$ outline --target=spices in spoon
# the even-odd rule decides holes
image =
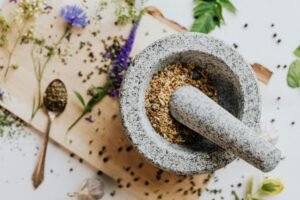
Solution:
[[[60,112],[64,110],[66,106],[67,102],[67,92],[64,83],[60,81],[53,81],[46,90],[45,93],[44,104],[48,111],[55,112]]]

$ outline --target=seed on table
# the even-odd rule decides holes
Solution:
[[[294,120],[292,123],[291,121],[291,125],[295,125],[295,124]]]
[[[100,176],[104,173],[103,172],[99,170],[97,173],[98,176]]]
[[[234,42],[233,46],[236,50],[238,47],[239,46],[235,43]]]

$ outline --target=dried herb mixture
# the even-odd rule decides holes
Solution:
[[[169,109],[169,101],[171,96],[175,91],[178,88],[185,85],[190,85],[200,89],[204,93],[215,101],[218,101],[217,91],[212,85],[211,81],[208,79],[208,75],[206,71],[199,67],[192,64],[184,64],[176,63],[168,66],[153,76],[146,94],[146,100],[145,105],[146,109],[146,113],[154,129],[159,133],[166,139],[171,142],[180,144],[193,142],[193,139],[198,136],[198,134],[176,121],[170,114]]]

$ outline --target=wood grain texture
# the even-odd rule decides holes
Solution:
[[[91,114],[95,120],[93,124],[83,120],[66,136],[67,128],[83,109],[73,93],[74,90],[79,91],[87,99],[86,91],[92,85],[103,85],[106,78],[105,74],[98,74],[98,69],[101,65],[101,52],[105,51],[101,40],[106,40],[109,36],[122,35],[126,38],[129,32],[130,27],[114,27],[113,9],[109,8],[100,15],[104,18],[99,21],[95,13],[93,1],[86,5],[90,10],[90,23],[84,30],[74,29],[70,41],[64,40],[60,47],[63,57],[55,56],[49,64],[42,85],[43,90],[53,79],[58,78],[64,81],[68,90],[69,99],[67,109],[53,124],[50,137],[64,148],[74,153],[92,166],[117,180],[121,188],[128,189],[140,199],[191,199],[198,199],[202,188],[207,181],[207,175],[191,176],[181,176],[162,171],[147,162],[130,144],[123,132],[120,120],[118,98],[105,97],[97,106]],[[13,59],[13,63],[20,66],[18,70],[10,71],[7,81],[2,78],[4,71],[0,71],[1,83],[0,87],[7,93],[5,100],[1,105],[31,125],[35,131],[42,133],[46,131],[47,117],[43,111],[38,112],[37,116],[31,122],[30,118],[33,100],[37,86],[30,56],[31,44],[19,45]],[[177,31],[173,28],[147,14],[142,19],[138,30],[132,57],[154,41]],[[56,0],[49,4],[54,7],[49,14],[39,17],[36,23],[38,35],[47,39],[47,43],[52,44],[58,39],[63,32],[65,24],[59,15],[59,8],[71,2],[66,0]],[[3,10],[2,14],[12,19],[15,4],[8,4]],[[1,48],[0,53],[0,65],[4,65],[7,60],[7,53]],[[90,42],[90,46],[79,49],[80,42]],[[13,28],[9,41],[14,40],[17,31]],[[83,84],[83,79],[91,72],[95,74]],[[92,52],[96,59],[92,61],[88,55]],[[78,78],[78,72],[83,73],[83,78]],[[82,1],[76,0],[71,3],[78,4]],[[94,32],[100,32],[95,37]]]

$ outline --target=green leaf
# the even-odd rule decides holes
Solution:
[[[195,1],[196,5],[193,11],[194,17],[195,19],[191,29],[191,31],[196,32],[208,33],[212,31],[215,27],[220,25],[220,21],[224,18],[222,18],[222,11],[220,11],[220,8],[216,2],[212,0],[211,1],[205,0],[207,1],[201,0],[197,0]]]
[[[198,32],[207,33],[211,32],[215,28],[217,24],[215,23],[213,19],[210,15],[210,14],[205,13],[207,14],[205,14],[194,21],[194,22],[191,29],[192,32]]]
[[[104,87],[100,87],[94,88],[97,92],[89,101],[87,104],[85,109],[89,112],[92,111],[93,107],[97,104],[104,98],[111,87],[113,83],[111,79],[107,80],[107,82]]]
[[[287,80],[288,86],[292,88],[296,88],[300,87],[300,60],[297,60],[293,62],[290,66],[288,71]]]
[[[219,3],[225,8],[230,11],[234,13],[236,12],[236,8],[235,7],[230,1],[231,0],[219,0]]]
[[[77,98],[83,106],[84,108],[86,106],[85,103],[84,99],[81,94],[76,91],[74,91],[74,95],[75,94]]]
[[[294,52],[295,56],[300,57],[300,46],[298,46],[295,50]]]
[[[260,189],[261,192],[268,195],[276,195],[282,192],[284,188],[283,184],[278,180],[274,179],[264,179],[262,185]]]

